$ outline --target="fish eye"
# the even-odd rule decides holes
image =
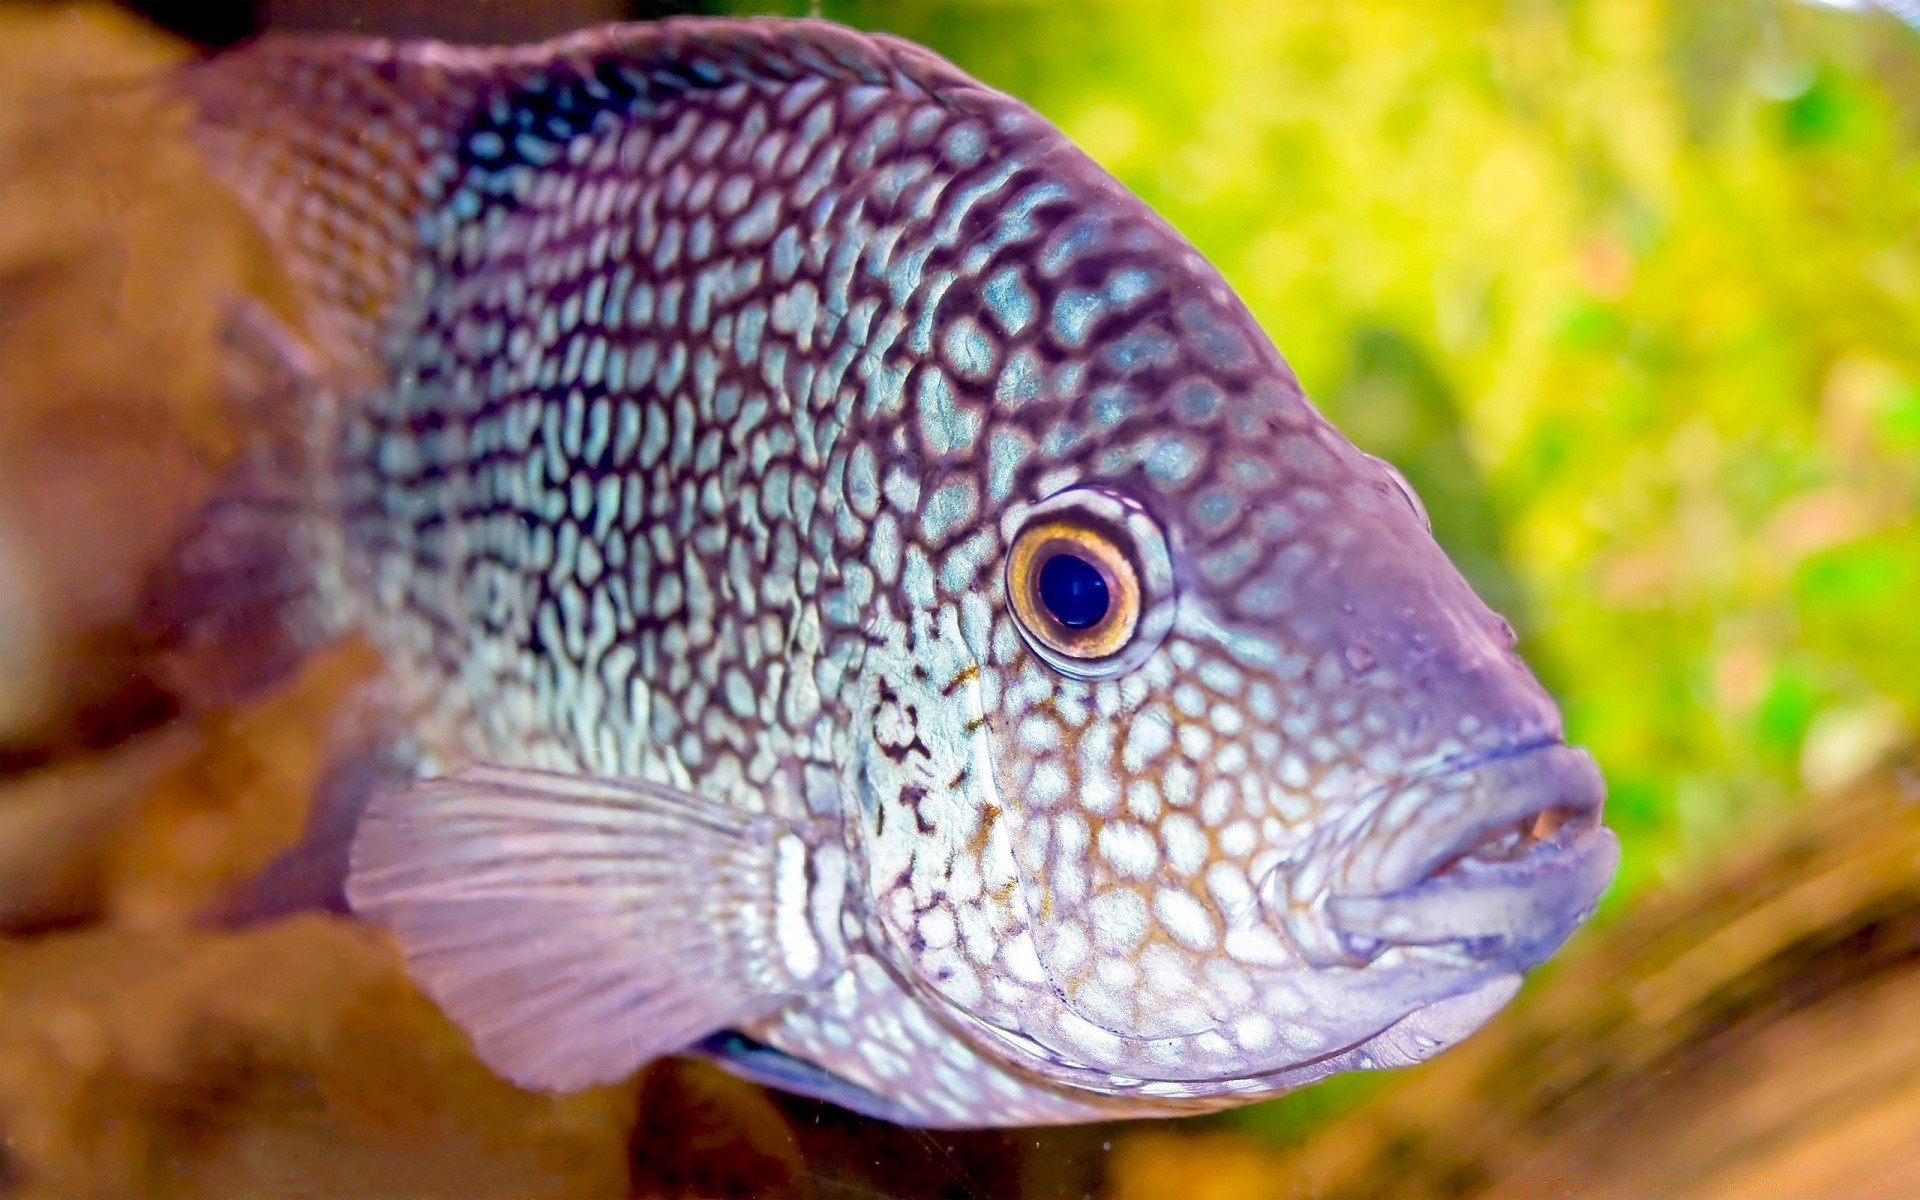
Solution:
[[[1083,488],[1060,493],[1035,508],[1013,537],[1007,561],[1006,584],[1009,607],[1022,638],[1042,659],[1065,674],[1086,678],[1116,675],[1136,665],[1159,644],[1171,622],[1171,574],[1164,540],[1157,525],[1133,503],[1101,489]]]
[[[1102,530],[1056,519],[1027,526],[1016,539],[1009,562],[1009,594],[1014,614],[1029,638],[1037,639],[1059,654],[1078,660],[1102,660],[1122,650],[1138,623],[1140,599],[1137,573],[1120,547]]]
[[[1037,591],[1042,607],[1062,625],[1073,630],[1085,630],[1095,627],[1109,615],[1113,608],[1110,596],[1112,590],[1106,582],[1106,574],[1086,558],[1071,550],[1063,550],[1047,558],[1036,574]]]

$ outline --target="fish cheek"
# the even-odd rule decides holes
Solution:
[[[986,750],[987,729],[978,676],[956,630],[934,631],[916,644],[902,622],[869,659],[867,719],[858,744],[854,786],[874,948],[900,972],[942,1001],[973,1011],[984,1001],[1000,938],[1017,924],[1006,887],[1013,880],[1009,853],[992,853],[998,814]]]

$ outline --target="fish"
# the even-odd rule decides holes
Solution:
[[[1822,6],[1858,12],[1869,12],[1877,9],[1893,17],[1915,31],[1920,31],[1920,0],[1803,0],[1810,6]]]
[[[396,940],[411,976],[502,1078],[560,1092],[617,1081],[662,1055],[702,1055],[743,1078],[908,1126],[1000,1127],[1176,1115],[1235,1107],[1340,1073],[1420,1062],[1478,1029],[1593,910],[1618,863],[1599,771],[1517,652],[1514,633],[1453,568],[1405,479],[1335,430],[1220,273],[1188,241],[1035,111],[910,42],[816,20],[688,18],[596,27],[536,45],[485,48],[331,35],[273,35],[185,66],[173,80],[201,152],[279,251],[300,310],[262,325],[287,374],[270,452],[228,486],[183,551],[176,588],[239,678],[357,630],[386,660],[388,770],[347,824],[345,900]]]

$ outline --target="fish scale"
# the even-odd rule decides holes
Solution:
[[[316,338],[343,367],[309,435],[323,448],[306,520],[333,535],[314,567],[328,628],[364,627],[384,649],[427,752],[417,791],[377,803],[356,847],[355,906],[395,925],[418,976],[511,1077],[545,1086],[588,1081],[696,1039],[657,1044],[649,1023],[712,1032],[699,1046],[732,1070],[896,1119],[926,1124],[1023,1124],[1223,1107],[1341,1070],[1419,1058],[1484,1018],[1527,962],[1397,946],[1368,960],[1324,916],[1325,889],[1275,886],[1335,873],[1384,794],[1448,763],[1558,736],[1557,713],[1427,533],[1403,482],[1328,426],[1229,287],[1191,246],[1040,117],[919,48],[814,22],[670,21],[511,50],[460,50],[431,44],[278,38],[194,69],[184,84],[217,167],[287,250]],[[1085,667],[1012,603],[1015,544],[1046,522],[1112,539],[1134,581],[1131,640]],[[580,964],[645,959],[664,975],[708,945],[660,908],[714,880],[712,961],[686,971],[738,1000],[703,1007],[692,983],[602,978]],[[574,787],[532,779],[610,780],[598,809]],[[549,950],[514,949],[564,919]],[[548,826],[531,821],[531,796],[552,795]]]

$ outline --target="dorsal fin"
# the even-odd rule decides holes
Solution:
[[[306,305],[313,334],[332,354],[378,354],[382,321],[405,289],[417,240],[416,223],[445,185],[445,140],[474,102],[480,80],[470,72],[450,72],[424,56],[403,56],[393,43],[349,38],[269,36],[243,49],[185,69],[177,86],[196,105],[195,139],[220,178],[232,188],[277,245]]]
[[[659,110],[684,94],[747,82],[782,84],[814,75],[839,83],[917,90],[946,105],[972,109],[1000,98],[934,54],[910,43],[814,20],[685,18],[605,26],[522,47],[485,48],[328,35],[272,35],[182,71],[177,89],[197,107],[196,139],[211,162],[279,246],[308,307],[315,335],[330,353],[379,357],[388,317],[412,283],[423,224],[462,172],[474,133],[528,117],[526,98],[543,95],[553,102],[531,106],[543,126],[556,122],[560,134],[587,129],[580,100],[599,111],[620,102],[637,111]]]

